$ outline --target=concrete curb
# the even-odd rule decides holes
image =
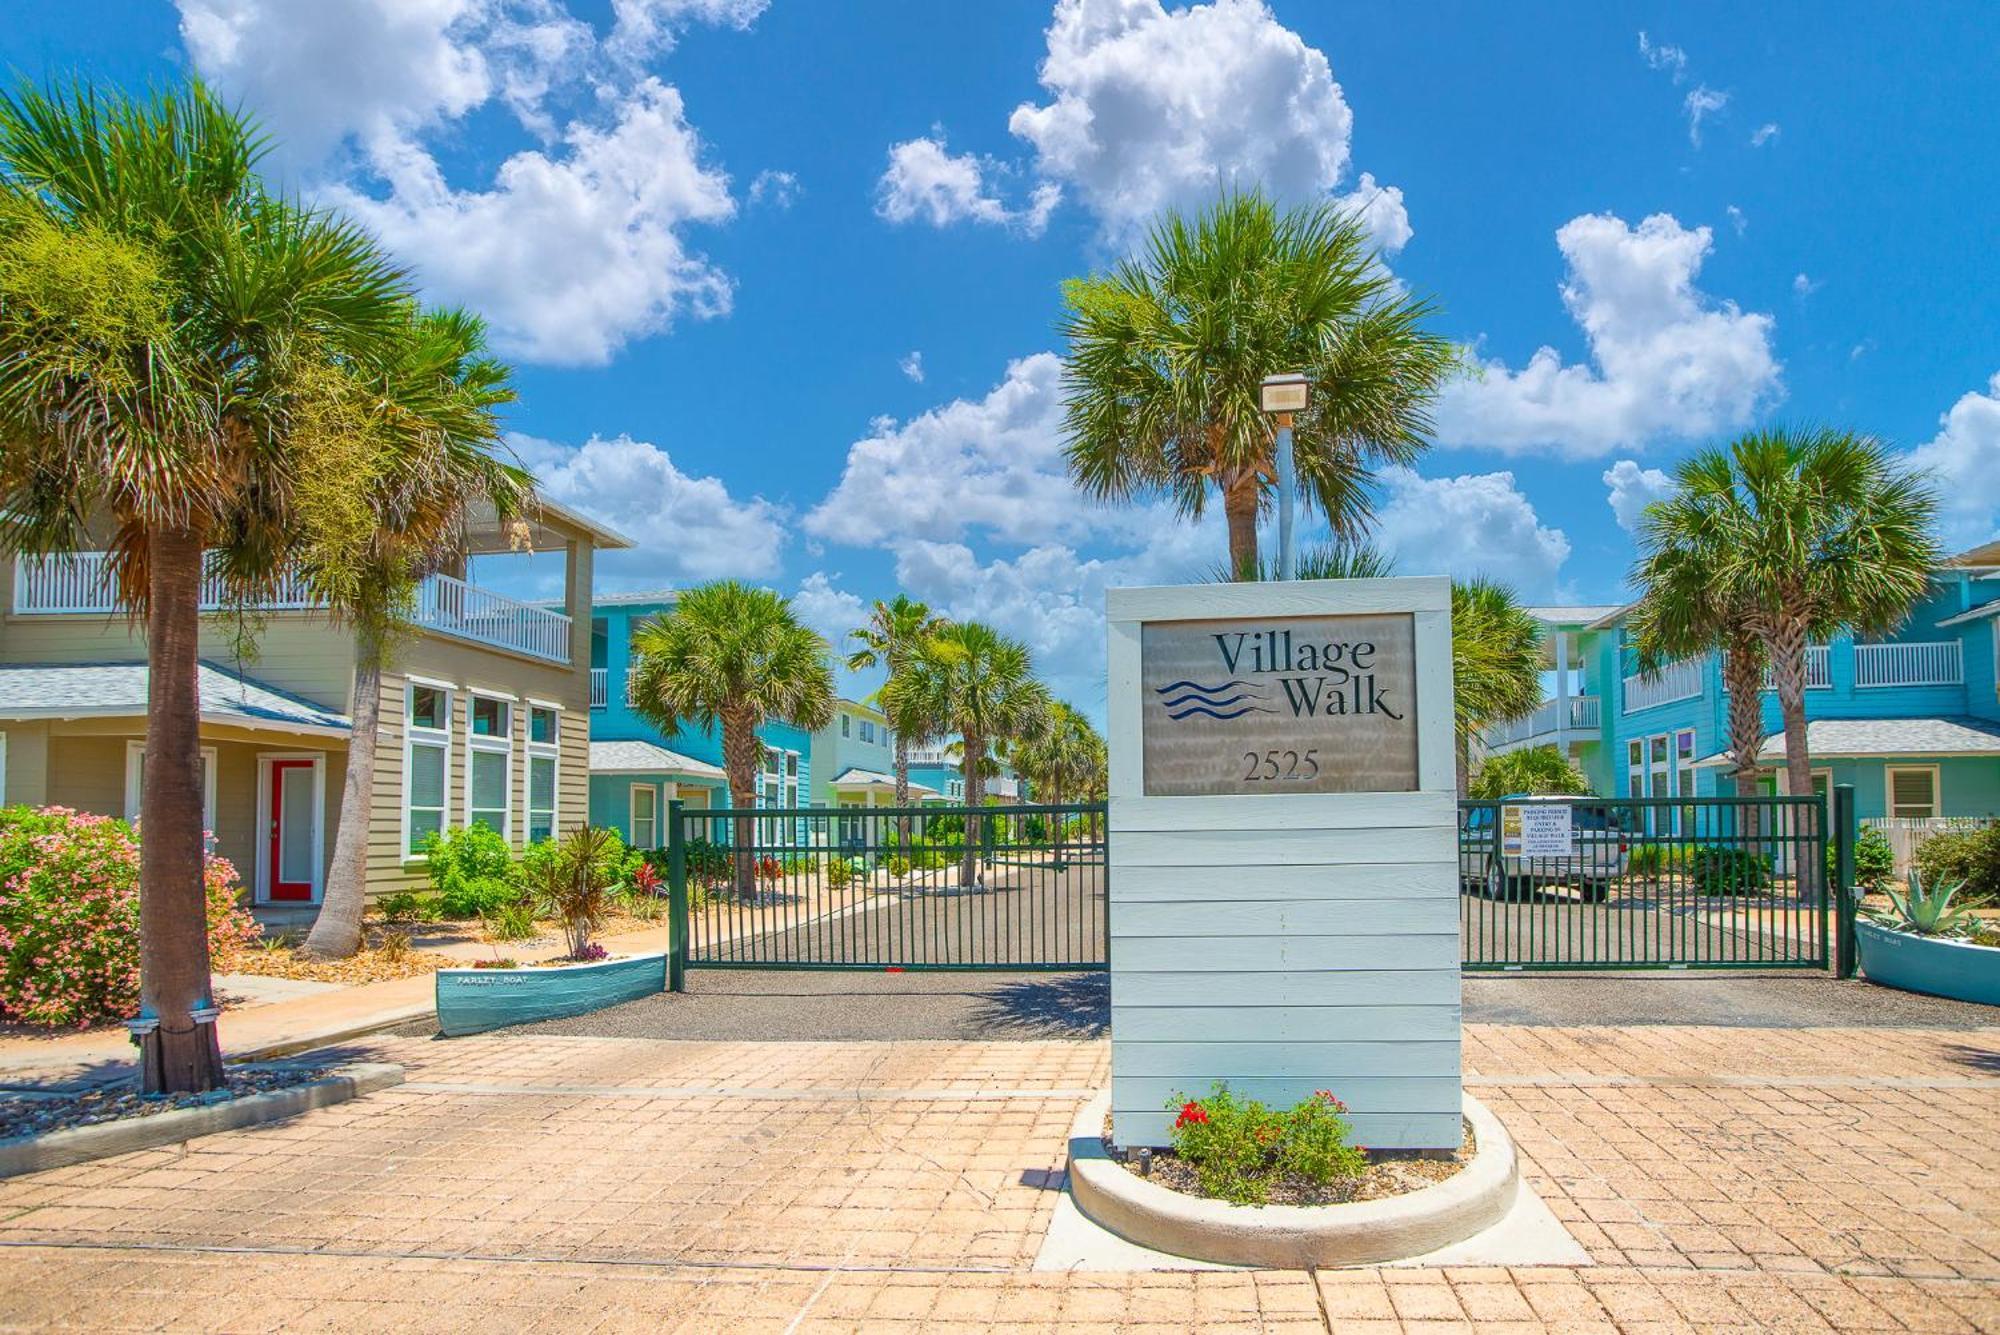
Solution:
[[[1109,1231],[1152,1249],[1204,1261],[1287,1269],[1376,1264],[1425,1255],[1470,1237],[1498,1222],[1515,1202],[1519,1163],[1512,1142],[1496,1117],[1468,1093],[1463,1096],[1463,1111],[1478,1145],[1473,1160],[1457,1175],[1433,1186],[1396,1198],[1325,1206],[1243,1206],[1188,1196],[1141,1179],[1110,1158],[1101,1141],[1108,1094],[1091,1101],[1073,1123],[1069,1143],[1069,1188],[1082,1214]]]
[[[0,1140],[0,1179],[84,1162],[282,1119],[403,1083],[403,1067],[384,1063],[354,1063],[337,1068],[318,1080],[291,1088],[264,1092],[214,1104]]]

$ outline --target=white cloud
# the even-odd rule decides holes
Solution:
[[[1340,206],[1360,217],[1374,244],[1385,254],[1393,254],[1401,250],[1414,235],[1400,187],[1378,185],[1372,174],[1363,172],[1355,188],[1339,198]]]
[[[1805,272],[1798,272],[1792,282],[1792,288],[1796,297],[1803,299],[1811,295],[1823,286],[1823,281],[1811,279]]]
[[[1727,107],[1730,95],[1725,91],[1714,90],[1702,84],[1689,92],[1684,99],[1684,111],[1687,117],[1690,143],[1697,148],[1702,145],[1701,128],[1704,121]]]
[[[727,313],[733,296],[729,278],[686,245],[678,229],[690,222],[723,222],[735,213],[726,175],[702,164],[700,139],[687,121],[678,91],[650,78],[640,84],[607,130],[576,121],[565,131],[565,151],[553,155],[531,149],[507,158],[486,190],[458,190],[449,184],[437,160],[416,141],[401,137],[374,146],[373,166],[390,188],[386,199],[343,185],[324,192],[378,234],[392,251],[412,263],[427,290],[436,298],[471,306],[489,319],[501,349],[533,360],[561,364],[602,364],[631,339],[665,330],[681,315],[705,318]]]
[[[1438,439],[1449,444],[1490,446],[1509,451],[1544,449],[1582,458],[1660,438],[1704,435],[1747,425],[1757,410],[1780,395],[1780,368],[1772,346],[1774,319],[1709,297],[1693,285],[1713,241],[1708,227],[1686,228],[1668,214],[1655,214],[1633,228],[1609,214],[1579,216],[1560,228],[1555,237],[1567,264],[1563,301],[1585,336],[1592,365],[1565,364],[1559,352],[1545,345],[1518,371],[1489,360],[1479,376],[1448,385],[1438,408]]]
[[[1051,99],[1045,104],[1024,103],[1010,116],[1010,130],[1033,147],[1038,173],[1073,190],[1113,238],[1126,238],[1164,207],[1206,204],[1223,188],[1258,186],[1284,202],[1323,198],[1338,185],[1348,165],[1352,116],[1325,56],[1277,21],[1261,0],[1218,0],[1170,12],[1157,0],[1058,0],[1047,35],[1047,53],[1038,77]]]
[[[1652,69],[1668,71],[1676,84],[1685,77],[1688,60],[1685,50],[1677,46],[1652,42],[1647,32],[1642,29],[1638,35],[1638,49],[1645,63]]]
[[[746,31],[768,6],[769,0],[611,0],[614,23],[608,47],[620,59],[637,60],[672,48],[680,31],[696,24],[733,27]]]
[[[751,182],[747,192],[747,200],[752,206],[767,203],[780,210],[790,209],[801,190],[796,175],[788,171],[766,169],[758,172]]]
[[[1060,188],[1046,182],[1034,188],[1028,203],[1019,209],[1011,208],[989,190],[988,177],[1004,170],[969,153],[953,155],[948,152],[941,134],[898,143],[889,150],[889,163],[877,185],[876,213],[885,220],[900,224],[919,219],[939,228],[963,220],[1006,226],[1031,236],[1040,235],[1060,197]]]
[[[1671,494],[1674,488],[1671,478],[1662,470],[1642,467],[1637,461],[1628,459],[1619,461],[1603,474],[1601,479],[1608,489],[1608,502],[1619,526],[1628,533],[1636,533],[1644,510],[1646,506]]]
[[[975,530],[1008,543],[1029,544],[1086,537],[1107,514],[1095,511],[1069,484],[1062,454],[1059,358],[1045,351],[1010,363],[1003,381],[980,400],[957,399],[903,423],[887,417],[872,422],[870,435],[851,444],[841,482],[802,522],[809,534],[847,544],[886,546],[898,541],[956,542]]]
[[[1761,147],[1780,136],[1782,128],[1776,123],[1768,121],[1751,134],[1749,143],[1754,147]]]
[[[721,577],[761,578],[776,575],[787,534],[788,512],[760,497],[738,500],[716,476],[696,477],[680,471],[665,448],[624,435],[608,438],[594,436],[576,447],[516,433],[507,440],[523,463],[536,473],[543,495],[587,514],[635,541],[633,550],[599,552],[596,569],[599,590],[650,588]]]
[[[852,646],[849,642],[852,631],[866,623],[869,605],[859,596],[838,587],[835,582],[841,576],[823,571],[816,571],[806,577],[791,598],[793,608],[803,622],[823,636],[834,651],[836,660],[842,660]]]
[[[1732,204],[1726,206],[1725,213],[1739,238],[1747,232],[1748,222],[1747,215],[1737,206]]]
[[[1509,471],[1428,479],[1406,468],[1392,468],[1383,473],[1384,502],[1378,506],[1376,542],[1395,559],[1398,574],[1487,575],[1510,584],[1525,599],[1546,599],[1559,595],[1558,572],[1572,549],[1562,530],[1545,526]]]
[[[925,378],[922,351],[913,350],[898,361],[899,369],[905,377],[916,383],[922,383]]]
[[[1967,392],[1942,417],[1939,435],[1910,452],[1909,463],[1929,471],[1941,502],[1941,527],[1947,544],[1957,550],[2000,538],[2000,372],[1993,375],[1984,392]]]

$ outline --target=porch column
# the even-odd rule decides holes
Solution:
[[[1570,754],[1571,739],[1569,642],[1568,633],[1558,627],[1555,634],[1556,692],[1558,748],[1567,758]]]

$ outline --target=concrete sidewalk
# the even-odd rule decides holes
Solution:
[[[338,988],[226,1009],[217,1023],[226,1060],[251,1060],[329,1044],[432,1015],[435,1002],[435,976],[429,974]],[[135,1053],[122,1026],[83,1033],[0,1040],[0,1089],[45,1089],[102,1084],[130,1078],[135,1073]],[[524,961],[547,960],[561,954],[565,946],[553,941],[543,944],[468,945],[440,950],[467,961],[499,955]],[[603,937],[603,944],[614,954],[643,954],[668,950],[670,929],[663,925],[637,932]]]

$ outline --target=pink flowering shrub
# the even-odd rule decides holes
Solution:
[[[0,1018],[51,1027],[131,1017],[139,1006],[139,854],[137,838],[127,822],[59,807],[0,809]],[[235,902],[236,870],[228,860],[210,855],[204,872],[211,956],[225,960],[260,935],[254,919]]]

